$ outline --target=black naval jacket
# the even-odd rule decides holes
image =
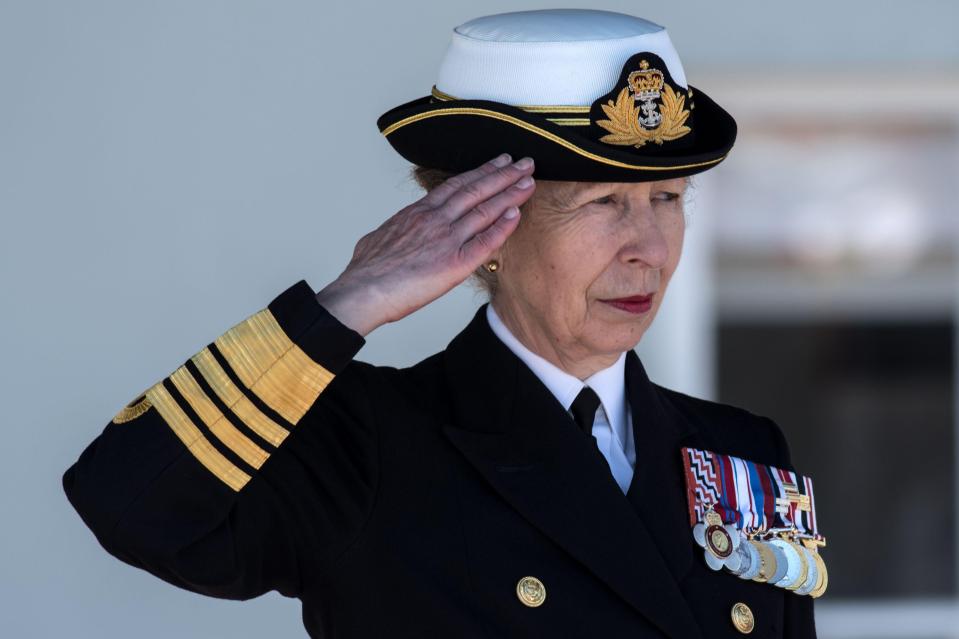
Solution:
[[[775,422],[736,408],[690,397],[650,383],[635,351],[626,353],[626,392],[632,409],[637,456],[634,477],[626,495],[617,487],[606,461],[539,379],[489,328],[484,304],[447,348],[407,368],[376,366],[353,359],[366,340],[318,304],[313,289],[301,279],[254,315],[235,326],[121,410],[62,477],[71,503],[107,552],[174,585],[209,596],[242,600],[273,590],[302,600],[304,625],[312,638],[661,638],[683,639],[741,637],[730,618],[732,605],[745,602],[755,615],[754,638],[815,638],[812,598],[709,569],[689,530],[680,447],[698,447],[792,470],[787,443]],[[517,595],[517,582],[528,575],[541,580],[547,596],[540,606],[526,606]]]

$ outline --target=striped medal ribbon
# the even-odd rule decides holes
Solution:
[[[822,596],[828,583],[826,568],[818,550],[826,541],[818,531],[812,479],[793,472],[730,455],[687,447],[681,449],[687,490],[688,512],[694,540],[703,549],[707,566],[713,570],[725,570],[741,578],[770,584],[803,595]]]

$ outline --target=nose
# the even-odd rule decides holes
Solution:
[[[638,266],[653,269],[659,269],[667,264],[669,256],[669,249],[664,231],[650,201],[647,197],[645,200],[637,199],[627,200],[624,214],[628,240],[622,250],[622,259],[626,262]]]

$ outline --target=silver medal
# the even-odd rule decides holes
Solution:
[[[761,542],[766,544],[774,554],[776,562],[776,569],[767,581],[772,584],[775,584],[780,581],[785,577],[788,567],[788,562],[786,554],[777,546],[770,544],[767,542]]]
[[[751,543],[742,543],[740,548],[749,558],[746,566],[738,576],[743,579],[753,579],[759,572],[761,568],[761,558],[755,546]]]
[[[706,562],[710,569],[717,571],[721,570],[724,564],[724,561],[710,552],[704,552],[705,556]]]
[[[737,575],[742,562],[742,558],[737,548],[731,555],[724,560],[723,564],[726,569]]]
[[[745,540],[745,535],[732,524],[727,524],[725,527],[729,533],[732,541],[732,546],[733,552],[724,561],[725,568],[737,575],[739,571],[742,561],[742,557],[739,551]]]
[[[693,537],[697,544],[701,547],[705,547],[706,543],[705,539],[705,535],[706,525],[701,522],[694,525],[692,531]]]
[[[785,555],[787,567],[785,577],[773,583],[778,587],[785,588],[794,587],[801,576],[803,558],[800,557],[796,548],[784,539],[771,539],[768,543],[780,549]]]
[[[706,536],[706,532],[707,528],[706,524],[698,523],[693,528],[693,537],[696,543],[704,549],[704,554],[706,562],[709,568],[715,571],[721,570],[724,564],[724,560],[713,553],[710,549]]]
[[[742,572],[748,569],[750,565],[751,559],[745,545],[741,543],[734,554],[738,557],[738,565],[734,568],[727,565],[727,569],[735,575],[740,576]]]
[[[724,526],[729,533],[733,543],[733,549],[735,550],[741,543],[743,541],[744,535],[736,526],[736,525],[731,523]]]

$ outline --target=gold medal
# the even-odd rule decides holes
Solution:
[[[810,551],[817,568],[817,579],[815,584],[808,594],[814,598],[820,597],[825,591],[828,585],[828,572],[824,561],[818,551],[818,548],[826,545],[825,538],[806,538],[802,540],[803,545]]]
[[[727,529],[721,525],[710,525],[705,532],[706,548],[716,556],[722,559],[726,559],[732,555],[734,549],[733,540]]]
[[[765,583],[776,573],[777,563],[775,556],[769,545],[759,541],[751,540],[748,542],[755,547],[760,557],[760,568],[758,573],[753,578],[755,582]]]
[[[824,563],[821,558],[819,559],[820,567],[819,579],[820,583],[808,594],[813,598],[818,598],[824,594],[828,586],[828,574]]]
[[[810,544],[805,544],[810,550],[818,570],[817,580],[816,584],[809,593],[809,596],[816,598],[820,597],[825,591],[828,585],[828,575],[826,566],[824,561],[816,549],[814,544],[810,549]]]
[[[708,553],[718,560],[725,560],[731,556],[737,545],[734,541],[730,533],[724,525],[722,517],[715,510],[711,504],[703,516],[706,526],[703,536],[703,544]],[[711,562],[711,569],[716,562]]]

